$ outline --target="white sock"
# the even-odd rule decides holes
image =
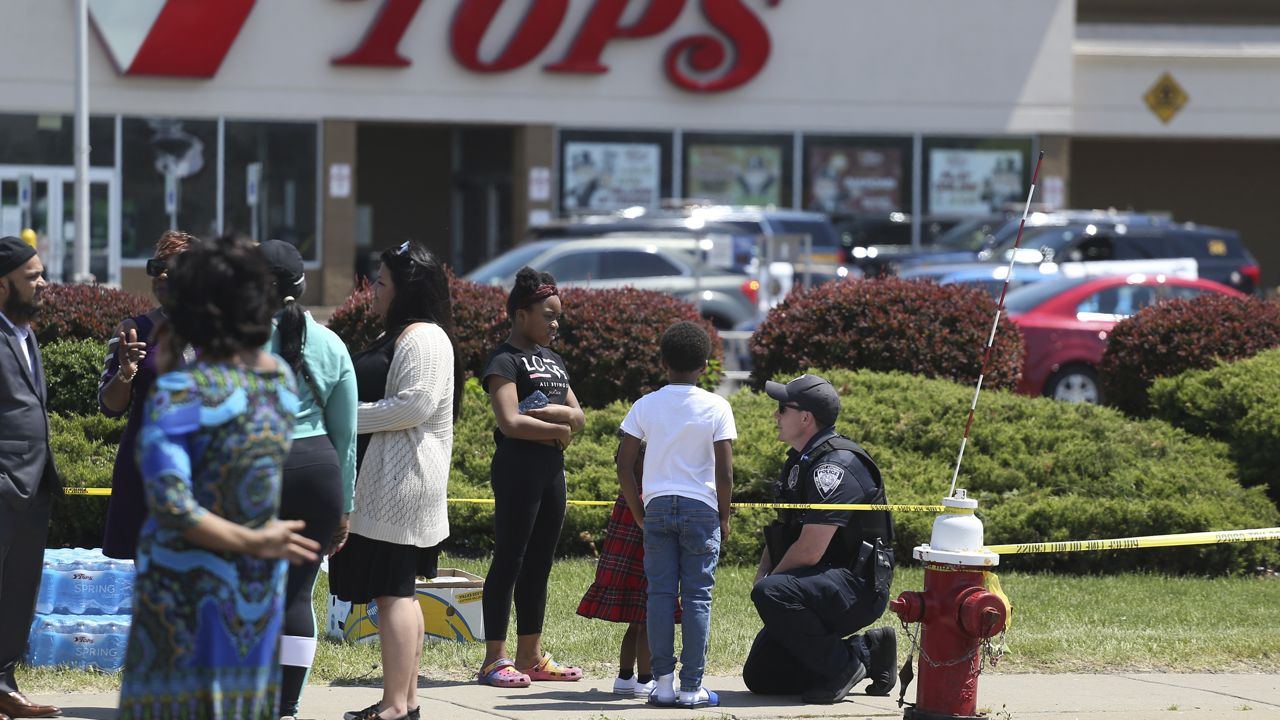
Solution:
[[[655,677],[656,685],[653,691],[653,695],[660,700],[669,702],[675,699],[676,693],[674,685],[675,674],[671,673],[664,675]]]
[[[701,685],[697,690],[691,691],[680,690],[679,695],[678,702],[682,704],[694,704],[700,701],[704,701],[709,700],[709,695]]]

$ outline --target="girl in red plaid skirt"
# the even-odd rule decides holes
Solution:
[[[619,673],[612,690],[618,694],[631,694],[645,699],[654,686],[650,669],[646,622],[647,584],[644,568],[643,534],[623,498],[620,494],[611,512],[599,558],[594,582],[587,590],[577,610],[580,616],[629,624],[622,639],[619,657]],[[635,474],[638,486],[642,481],[644,445],[636,459]]]

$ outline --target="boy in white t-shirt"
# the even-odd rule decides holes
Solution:
[[[637,400],[621,424],[623,433],[618,458],[618,481],[630,509],[644,535],[644,564],[648,585],[647,616],[652,671],[657,685],[648,697],[651,705],[697,707],[719,705],[717,694],[702,687],[709,628],[711,596],[721,543],[728,536],[732,487],[732,442],[737,436],[732,410],[726,400],[695,385],[705,369],[711,349],[708,333],[693,322],[679,322],[668,328],[661,338],[661,357],[670,384]],[[682,603],[682,650],[679,694],[674,687],[674,621],[677,593]],[[646,441],[643,502],[637,492],[633,468],[641,441]]]

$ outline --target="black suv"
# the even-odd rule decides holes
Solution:
[[[1199,277],[1215,281],[1246,293],[1258,293],[1260,283],[1260,266],[1244,246],[1237,231],[1188,223],[1176,223],[1168,220],[1147,223],[1123,224],[1076,222],[1058,226],[1046,226],[1025,229],[1018,260],[1062,262],[1191,258],[1197,261]],[[1013,243],[1009,241],[990,251],[990,259],[1007,261]]]

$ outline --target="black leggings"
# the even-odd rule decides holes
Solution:
[[[328,437],[323,435],[295,440],[284,464],[280,513],[281,519],[302,519],[306,524],[302,534],[319,542],[323,548],[327,548],[336,530],[344,508],[341,475],[336,451]],[[290,565],[287,578],[284,609],[285,613],[282,646],[281,715],[296,715],[301,692],[310,669],[316,631],[312,599],[319,562]]]
[[[505,640],[513,597],[515,603],[518,635],[541,634],[545,614],[548,580],[566,509],[566,493],[562,452],[556,447],[507,438],[496,448],[491,467],[491,483],[494,494],[495,547],[493,560],[486,578],[482,603],[486,641]]]

